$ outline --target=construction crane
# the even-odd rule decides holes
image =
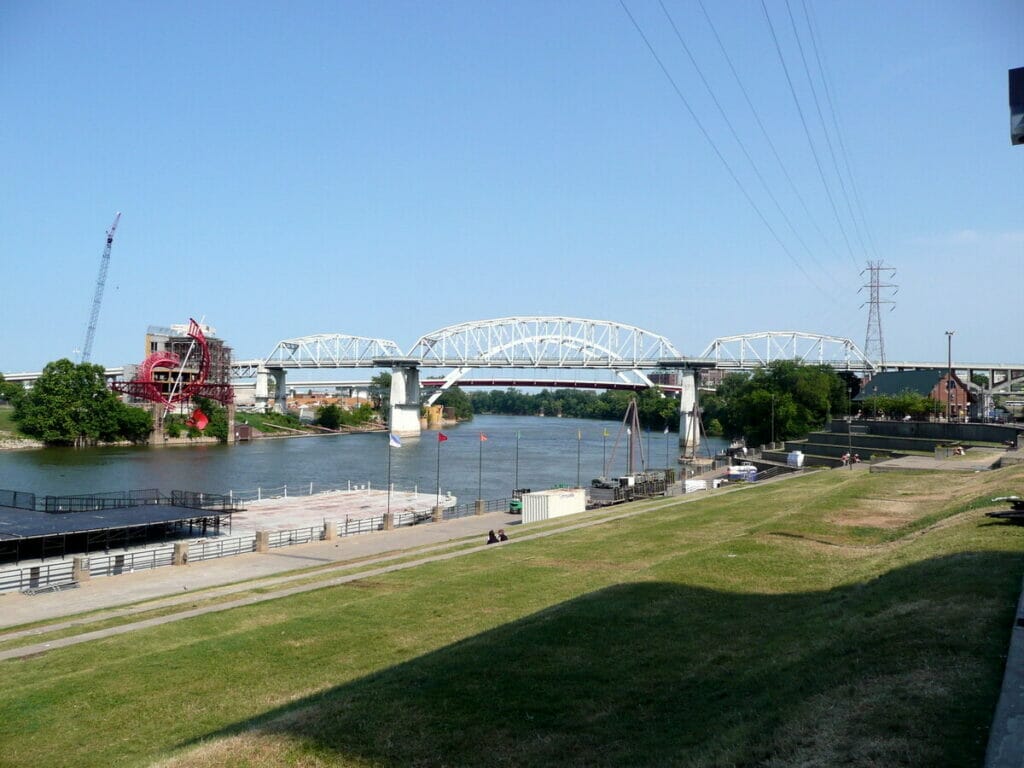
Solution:
[[[99,274],[96,282],[94,298],[82,353],[82,362],[86,363],[90,361],[91,354],[98,317],[101,306],[114,236],[121,214],[117,211],[113,223],[107,232],[106,243],[102,256]]]

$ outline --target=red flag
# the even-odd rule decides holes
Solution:
[[[448,437],[443,433],[439,432],[438,435],[438,442],[443,442],[448,440]]]
[[[209,420],[206,414],[200,409],[196,409],[192,414],[190,419],[186,423],[187,426],[196,428],[201,431],[209,424]]]
[[[485,442],[489,439],[488,438],[485,433],[480,433],[480,442]]]

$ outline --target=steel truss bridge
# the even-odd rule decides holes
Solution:
[[[313,335],[281,340],[265,358],[233,361],[230,372],[234,380],[257,379],[257,391],[270,374],[283,384],[285,371],[336,369],[414,367],[448,373],[439,379],[425,379],[423,385],[440,388],[431,398],[459,381],[473,385],[548,386],[614,388],[639,388],[655,386],[651,372],[714,367],[726,371],[748,371],[783,359],[809,364],[823,364],[864,376],[880,370],[946,369],[946,362],[888,362],[883,366],[868,360],[856,344],[848,338],[800,331],[766,331],[716,338],[696,357],[683,356],[666,337],[638,327],[611,321],[555,316],[525,316],[466,322],[435,330],[420,337],[406,352],[393,340],[337,333]],[[1004,391],[1024,379],[1024,364],[954,363],[954,371],[988,375],[990,392]],[[537,376],[538,369],[573,371],[575,381]],[[5,379],[32,384],[39,373],[11,373]],[[489,368],[490,375],[465,380],[469,371]],[[108,368],[109,378],[122,378],[123,368]],[[508,375],[516,369],[527,374],[518,378]],[[664,388],[676,388],[663,380],[657,383]]]
[[[619,371],[638,371],[691,366],[749,370],[780,360],[793,360],[810,364],[828,364],[841,370],[872,372],[878,367],[867,359],[853,341],[840,337],[793,331],[771,331],[717,338],[697,357],[682,355],[668,338],[637,327],[614,322],[563,317],[514,317],[457,324],[423,335],[406,353],[392,340],[340,334],[321,334],[281,340],[266,358],[233,361],[231,374],[236,378],[252,378],[260,368],[305,369],[378,368],[395,363],[416,364],[424,368],[582,369]]]
[[[471,380],[482,385],[522,382],[521,386],[532,386],[536,382],[553,385],[596,387],[597,372],[604,372],[610,387],[654,385],[647,372],[667,369],[711,367],[727,371],[750,371],[780,360],[831,365],[834,369],[865,375],[884,370],[946,369],[946,362],[889,361],[883,365],[868,359],[854,341],[843,337],[803,331],[763,331],[715,338],[699,356],[683,356],[668,338],[650,331],[618,322],[554,316],[509,317],[461,323],[423,334],[406,353],[393,340],[343,334],[318,334],[279,341],[266,358],[233,361],[232,374],[235,379],[250,379],[265,370],[375,368],[414,365],[427,369],[450,369],[441,382],[446,389],[475,369],[496,369],[532,371],[543,369],[590,371],[585,380],[565,381],[533,375],[517,378],[499,374]],[[1007,390],[1010,385],[1024,380],[1024,364],[954,362],[954,371],[987,374],[992,391]],[[435,380],[424,380],[426,386],[438,386]]]

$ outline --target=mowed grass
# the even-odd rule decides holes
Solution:
[[[5,432],[12,433],[16,435],[22,435],[13,418],[13,414],[14,410],[12,406],[4,405],[0,405],[0,433]]]
[[[711,497],[696,503],[647,502],[641,515],[283,599],[209,615],[0,664],[0,765],[329,766],[491,765],[704,766],[980,766],[999,686],[1024,564],[1024,530],[992,523],[981,515],[987,499],[1024,486],[1024,467],[972,475],[828,472]]]

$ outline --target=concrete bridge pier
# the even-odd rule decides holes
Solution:
[[[269,377],[267,369],[262,365],[257,368],[256,374],[254,394],[254,404],[260,411],[265,411],[268,404],[269,392]]]
[[[679,382],[681,386],[680,399],[679,445],[685,454],[694,454],[700,443],[700,427],[696,396],[697,392],[696,371],[692,370],[681,370],[679,374]]]
[[[391,433],[401,436],[419,436],[421,432],[420,423],[420,413],[421,409],[420,396],[419,369],[417,363],[407,365],[397,365],[392,368],[389,414],[388,422]]]
[[[287,409],[286,371],[282,368],[268,368],[261,365],[256,371],[255,400],[256,407],[265,412],[271,404],[269,389],[270,376],[273,376],[275,392],[272,408],[275,412],[284,413]]]

